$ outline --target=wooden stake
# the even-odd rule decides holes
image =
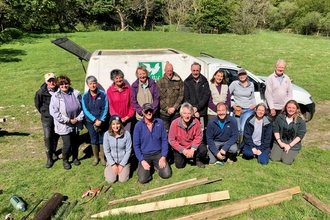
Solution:
[[[138,200],[136,201],[141,201],[146,199],[148,198],[152,198],[158,196],[167,194],[173,192],[183,189],[185,189],[204,184],[207,184],[222,180],[222,178],[220,178],[213,180],[208,181],[208,178],[202,178],[204,179],[194,180],[188,180],[188,182],[184,181],[183,181],[179,183],[172,184],[165,186],[153,189],[148,192],[150,193],[144,193],[140,195],[133,196],[111,201],[107,205],[112,205],[124,202],[133,201]],[[156,190],[159,189],[160,188],[160,190]]]
[[[187,183],[192,182],[197,180],[197,178],[193,178],[191,179],[179,182],[164,186],[148,190],[140,192],[142,193],[140,194],[144,194],[153,192],[157,191],[171,187],[184,184]]]
[[[114,209],[99,213],[91,216],[93,218],[103,217],[115,214],[119,214],[123,212],[130,213],[142,213],[160,210],[170,208],[188,205],[198,204],[203,203],[230,199],[229,192],[227,191],[219,191],[221,192],[217,192],[204,194],[192,196],[179,198],[175,199],[167,200],[156,202],[143,204],[134,206],[130,206],[121,208]]]
[[[323,202],[313,195],[309,193],[304,193],[303,197],[309,202],[313,205],[320,210],[329,214],[330,214],[330,206],[323,203]]]
[[[210,219],[218,219],[225,218],[237,215],[247,211],[249,211],[257,208],[279,203],[283,201],[291,200],[293,194],[300,193],[300,186],[287,189],[278,191],[271,193],[243,200],[218,207],[212,209],[199,212],[178,218],[175,220],[181,220]]]

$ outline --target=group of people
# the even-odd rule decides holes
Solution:
[[[100,163],[105,166],[104,175],[107,182],[112,183],[116,181],[125,182],[130,178],[130,158],[133,153],[138,161],[137,175],[140,183],[150,182],[155,168],[161,178],[169,178],[172,174],[168,158],[172,158],[177,169],[183,168],[190,162],[201,168],[205,168],[206,163],[223,166],[225,162],[231,164],[237,161],[238,152],[242,152],[245,159],[257,157],[260,164],[268,164],[269,158],[274,161],[281,161],[286,164],[292,164],[301,148],[301,141],[306,131],[306,125],[297,102],[292,99],[292,86],[289,77],[284,73],[285,61],[280,59],[276,64],[274,73],[267,78],[265,95],[270,112],[267,116],[267,106],[263,103],[257,104],[254,95],[254,85],[248,79],[247,72],[243,69],[238,69],[238,79],[227,86],[226,70],[218,69],[209,82],[201,73],[201,66],[198,62],[191,65],[191,74],[183,81],[171,63],[166,63],[163,77],[156,82],[148,76],[148,71],[141,65],[136,70],[136,80],[131,86],[125,82],[123,72],[116,68],[109,73],[113,84],[105,91],[101,90],[94,75],[85,78],[89,90],[82,95],[70,86],[70,79],[66,76],[55,77],[54,73],[46,73],[45,82],[37,92],[35,98],[35,105],[41,114],[47,158],[46,168],[50,168],[57,159],[56,150],[59,137],[63,139],[62,157],[64,170],[72,168],[67,159],[72,155],[72,163],[78,165],[79,132],[83,127],[83,120],[89,132],[94,158],[92,165]],[[233,108],[233,115],[228,114]]]

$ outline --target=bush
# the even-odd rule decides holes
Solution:
[[[9,42],[14,39],[18,39],[22,37],[23,36],[23,32],[21,30],[14,28],[7,28],[3,30],[0,34],[0,41],[3,43]]]

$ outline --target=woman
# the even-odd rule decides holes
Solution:
[[[253,159],[256,155],[259,163],[266,165],[269,161],[269,157],[270,147],[272,136],[272,124],[268,119],[266,115],[266,108],[265,104],[261,103],[256,106],[255,114],[249,117],[246,122],[244,130],[244,136],[242,144],[243,150],[243,157],[246,159]]]
[[[92,151],[93,151],[94,159],[91,165],[96,166],[99,162],[99,156],[102,164],[104,167],[106,164],[103,147],[103,140],[104,132],[108,126],[107,118],[108,114],[108,100],[106,94],[103,90],[98,89],[98,84],[97,79],[93,76],[88,76],[86,79],[86,83],[89,89],[88,91],[83,94],[82,99],[82,106],[84,113],[86,117],[86,123],[91,141]]]
[[[71,169],[71,164],[67,161],[70,156],[70,151],[72,151],[72,155],[73,163],[78,166],[81,162],[78,159],[79,137],[79,133],[83,128],[83,122],[84,115],[81,104],[81,96],[79,91],[70,87],[71,80],[66,76],[59,76],[57,79],[57,83],[59,90],[53,94],[51,100],[49,108],[51,114],[54,119],[55,128],[55,132],[61,136],[63,143],[62,153],[63,167],[67,170]]]
[[[133,101],[132,102],[136,112],[136,119],[139,120],[143,117],[142,110],[142,105],[145,103],[151,103],[155,112],[158,112],[159,104],[159,92],[158,87],[154,80],[148,77],[148,73],[147,69],[142,66],[139,66],[136,70],[136,75],[137,79],[132,85],[132,90],[133,98],[132,96]]]
[[[224,102],[227,106],[229,109],[230,105],[230,95],[229,90],[225,76],[225,71],[221,69],[218,69],[214,74],[211,80],[209,81],[211,82],[210,87],[210,92],[211,90],[208,106],[208,116],[209,120],[213,117],[217,115],[216,105],[220,102]]]
[[[278,115],[273,124],[273,131],[275,139],[272,150],[271,149],[270,159],[274,161],[281,161],[285,164],[291,165],[297,156],[302,147],[301,141],[306,133],[306,123],[300,110],[298,103],[294,100],[289,100],[280,114]]]
[[[238,139],[239,145],[241,144],[243,137],[245,123],[248,117],[252,116],[256,105],[256,102],[254,94],[254,85],[248,79],[245,69],[239,69],[238,72],[238,80],[233,81],[230,85],[229,88],[231,96],[234,96],[234,100],[232,100],[231,105],[234,110],[233,113],[235,114],[238,126],[239,132],[239,137]]]
[[[118,115],[112,115],[110,119],[109,131],[104,134],[104,152],[107,159],[107,164],[104,173],[106,181],[110,184],[115,182],[117,179],[121,182],[125,182],[129,180],[130,167],[129,158],[131,153],[132,145],[131,136],[129,132],[124,130],[124,127],[120,118]]]
[[[110,77],[113,82],[113,84],[108,88],[107,93],[108,100],[109,104],[109,109],[110,115],[117,115],[121,118],[122,122],[125,127],[125,130],[131,132],[131,125],[133,117],[135,113],[135,111],[132,102],[132,92],[130,86],[124,82],[124,75],[122,71],[118,69],[115,69],[110,72]]]

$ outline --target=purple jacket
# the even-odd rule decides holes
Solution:
[[[153,98],[153,103],[151,103],[153,107],[154,111],[154,112],[158,111],[159,105],[159,99],[160,97],[158,87],[154,80],[150,78],[148,78],[148,86],[150,91]],[[133,106],[138,114],[141,116],[142,116],[142,108],[139,104],[137,100],[137,96],[139,84],[139,79],[138,79],[131,85],[132,91],[132,96],[133,96],[132,100]]]

